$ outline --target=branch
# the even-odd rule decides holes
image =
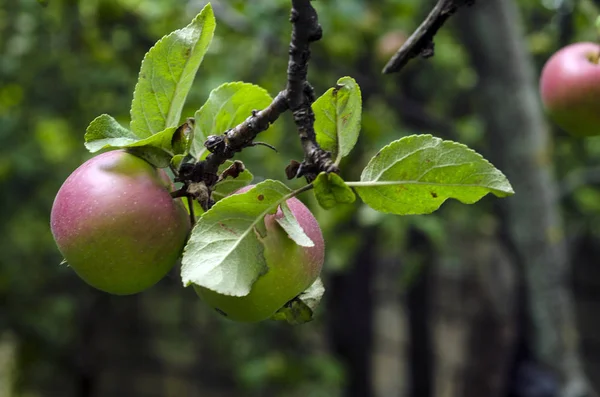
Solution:
[[[256,146],[254,140],[260,132],[267,130],[271,124],[277,120],[281,114],[288,110],[292,111],[294,119],[305,155],[305,159],[295,170],[294,174],[288,177],[305,177],[309,183],[322,171],[331,172],[339,172],[338,168],[331,159],[331,153],[321,149],[317,143],[314,128],[315,117],[311,105],[314,101],[314,93],[312,87],[306,81],[310,56],[310,43],[321,39],[322,29],[318,22],[318,15],[309,0],[292,0],[292,8],[290,20],[293,26],[289,54],[286,89],[280,92],[269,106],[262,111],[254,111],[244,122],[220,135],[209,136],[204,144],[210,153],[205,160],[181,165],[176,180],[184,183],[184,187],[173,194],[177,196],[191,197],[199,202],[203,209],[207,210],[215,203],[210,196],[214,186],[219,180],[218,172],[219,166],[247,147]]]
[[[320,171],[331,172],[339,172],[338,168],[331,159],[331,153],[324,150],[318,145],[314,128],[315,117],[311,105],[314,101],[314,91],[307,81],[308,65],[310,57],[310,43],[319,40],[322,36],[322,29],[318,21],[318,16],[310,0],[292,0],[292,8],[290,20],[293,25],[289,54],[289,59],[287,72],[288,80],[286,90],[286,97],[288,105],[293,114],[294,119],[305,155],[304,161],[296,170],[296,177],[305,176],[308,182],[312,181]]]
[[[209,136],[204,145],[210,152],[206,159],[192,164],[183,164],[175,181],[184,182],[184,195],[191,197],[198,201],[204,210],[209,209],[214,203],[211,197],[212,189],[219,179],[218,168],[237,153],[250,146],[254,146],[253,141],[259,133],[268,129],[271,124],[279,118],[288,108],[285,92],[280,92],[268,107],[260,111],[255,111],[242,123],[220,135]]]
[[[388,74],[400,71],[410,60],[418,56],[428,58],[434,55],[434,37],[438,31],[451,16],[461,7],[466,5],[470,6],[474,4],[476,0],[438,0],[437,4],[424,21],[402,46],[386,65],[381,73]]]

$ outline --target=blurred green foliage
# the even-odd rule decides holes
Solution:
[[[125,126],[139,66],[146,51],[164,34],[187,24],[207,2],[180,0],[0,0],[0,182],[2,190],[0,212],[0,355],[10,355],[14,368],[10,389],[30,392],[27,396],[50,395],[49,390],[61,390],[63,396],[76,395],[65,391],[74,376],[71,360],[87,348],[81,320],[92,314],[102,317],[122,306],[151,319],[153,340],[148,348],[164,363],[175,368],[190,366],[200,351],[211,358],[196,375],[209,386],[212,374],[234,390],[246,390],[243,395],[338,396],[347,380],[343,367],[322,344],[327,315],[322,308],[316,322],[297,328],[271,323],[243,326],[223,320],[199,303],[191,291],[183,290],[173,276],[141,298],[140,308],[122,299],[100,297],[63,266],[48,227],[53,197],[66,177],[89,156],[82,143],[87,124],[102,112],[113,115]],[[486,156],[491,152],[479,117],[475,112],[477,77],[450,25],[436,37],[436,56],[428,61],[415,60],[396,76],[382,76],[379,72],[390,56],[428,12],[429,3],[415,0],[315,2],[324,31],[324,39],[314,45],[309,77],[319,96],[343,76],[354,76],[363,92],[362,132],[354,153],[340,163],[347,180],[356,180],[367,161],[382,145],[411,133],[429,133],[464,143]],[[305,194],[324,230],[327,247],[325,286],[328,274],[348,271],[365,232],[377,228],[377,251],[381,258],[404,258],[398,288],[406,288],[418,272],[418,255],[411,255],[405,237],[409,228],[416,228],[428,235],[447,265],[456,260],[460,239],[474,233],[493,234],[499,225],[490,211],[495,199],[490,197],[471,207],[448,201],[437,214],[425,217],[390,217],[354,203],[325,211]],[[191,117],[204,102],[212,89],[227,81],[244,81],[261,85],[274,95],[285,85],[289,32],[289,0],[256,2],[232,0],[213,2],[218,23],[215,38],[202,65],[182,117]],[[581,142],[555,129],[554,165],[563,190],[568,232],[600,234],[600,172],[600,137]],[[302,153],[288,113],[259,138],[279,148],[279,154],[260,146],[246,150],[240,157],[259,180],[267,178],[285,179],[284,169],[290,159],[301,160]],[[564,36],[554,1],[519,0],[527,22],[527,42],[539,69]],[[594,22],[599,10],[593,1],[581,0],[571,17],[574,28],[567,41],[596,40]],[[105,311],[97,311],[98,301],[111,306]],[[183,324],[190,327],[194,332],[181,332]],[[289,181],[290,187],[298,187],[302,181]]]

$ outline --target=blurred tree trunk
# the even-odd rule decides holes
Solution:
[[[377,228],[364,229],[362,236],[362,245],[351,268],[344,272],[330,277],[327,294],[328,330],[329,343],[332,351],[336,354],[345,367],[347,379],[345,397],[372,397],[372,377],[371,364],[373,300],[371,291],[373,275],[377,264],[376,256],[377,238]]]
[[[461,230],[450,230],[458,258],[453,259],[449,254],[435,266],[431,290],[432,302],[431,324],[433,324],[435,345],[435,397],[505,397],[508,392],[508,379],[516,345],[517,311],[516,307],[517,279],[514,265],[510,263],[505,250],[493,234],[485,235],[479,232],[466,234]]]
[[[432,271],[435,265],[437,253],[428,236],[415,228],[410,228],[408,247],[412,248],[410,254],[417,256],[414,265],[418,266],[416,277],[414,276],[408,281],[406,303],[409,322],[409,340],[407,346],[410,369],[410,391],[409,396],[432,397],[435,391],[435,383],[433,379],[433,344],[431,318],[431,302]]]
[[[513,0],[487,0],[459,14],[459,22],[463,39],[479,76],[477,99],[494,151],[489,155],[496,165],[505,172],[517,192],[515,196],[503,201],[502,208],[508,237],[518,263],[522,267],[529,309],[528,313],[532,328],[528,339],[536,361],[554,372],[560,385],[559,396],[593,396],[583,372],[578,351],[578,338],[574,320],[572,296],[567,284],[568,258],[557,198],[556,183],[552,174],[549,134],[538,99],[532,62],[526,51],[520,16]]]
[[[596,389],[600,388],[600,318],[597,314],[600,310],[600,267],[598,267],[598,259],[600,255],[600,249],[597,236],[588,231],[575,246],[573,258],[574,268],[574,289],[576,301],[576,311],[578,319],[578,329],[580,330],[584,364],[592,384]]]

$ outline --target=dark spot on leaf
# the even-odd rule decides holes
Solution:
[[[431,196],[434,198],[437,198],[438,196],[436,192],[431,192]]]
[[[378,157],[381,153],[382,152],[377,152],[375,156],[373,157]]]
[[[256,198],[260,201],[263,201],[264,199],[264,195],[261,194],[262,195],[260,195]]]
[[[236,231],[230,228],[223,223],[219,223],[219,226],[230,233],[237,236],[237,235]]]
[[[350,114],[347,114],[342,117],[342,121],[343,125],[346,125],[348,122],[348,120],[350,116]]]
[[[227,313],[226,313],[220,309],[219,308],[215,308],[215,312],[216,311],[220,314],[226,317],[228,316]]]
[[[190,56],[191,52],[191,49],[189,48],[187,48],[184,54],[184,55],[186,58]]]

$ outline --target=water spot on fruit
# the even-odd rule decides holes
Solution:
[[[261,194],[262,195],[260,195],[256,198],[260,201],[263,201],[264,199],[264,195]]]
[[[220,309],[219,308],[215,308],[215,312],[216,311],[220,314],[226,317],[228,316],[227,313],[226,313]]]

